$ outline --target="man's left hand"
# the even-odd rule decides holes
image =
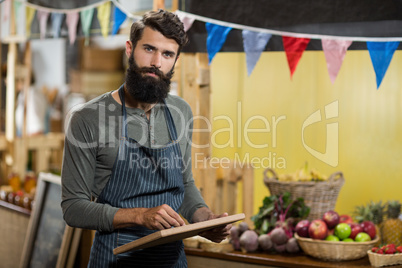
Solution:
[[[230,229],[232,228],[232,224],[229,224],[224,226],[215,228],[201,233],[199,235],[210,240],[211,241],[217,243],[219,243],[225,239],[230,233]],[[201,209],[197,210],[195,214],[193,219],[198,222],[201,221],[210,220],[214,219],[228,216],[228,213],[224,213],[220,215],[216,215],[212,213],[209,209],[205,208],[199,208]]]

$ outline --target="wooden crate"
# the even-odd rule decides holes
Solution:
[[[80,65],[80,69],[83,71],[92,71],[107,72],[122,71],[124,66],[123,61],[124,49],[104,49],[92,46],[83,46],[81,50]]]
[[[117,89],[123,84],[124,80],[124,71],[104,72],[81,71],[77,70],[70,70],[69,74],[70,76],[70,92],[81,93],[87,96],[90,95],[99,95],[104,93],[110,91]]]

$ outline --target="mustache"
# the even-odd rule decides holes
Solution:
[[[161,78],[165,78],[166,77],[158,68],[154,67],[143,67],[138,69],[138,71],[141,73],[151,73],[155,74],[159,77]]]
[[[172,78],[174,73],[174,67],[166,74],[165,74],[159,69],[153,66],[149,67],[139,67],[134,60],[133,53],[129,59],[129,64],[128,71],[136,71],[141,74],[152,73],[156,74],[159,78],[164,80]]]

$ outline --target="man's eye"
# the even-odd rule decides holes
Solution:
[[[166,58],[170,58],[174,56],[173,55],[172,53],[165,52],[167,53],[163,53]]]
[[[149,47],[145,47],[145,50],[149,52],[153,51],[153,48]]]

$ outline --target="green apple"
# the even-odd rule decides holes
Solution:
[[[355,241],[358,242],[364,242],[371,241],[371,239],[370,235],[364,232],[361,232],[357,234],[355,238]]]
[[[334,235],[338,237],[341,241],[342,240],[349,237],[351,233],[351,227],[346,223],[338,223],[340,224],[336,225],[334,232]]]
[[[350,238],[346,238],[341,241],[345,242],[354,242],[354,240],[353,239],[349,237]]]
[[[329,235],[324,239],[327,241],[340,241],[340,240],[337,236],[333,235]]]

